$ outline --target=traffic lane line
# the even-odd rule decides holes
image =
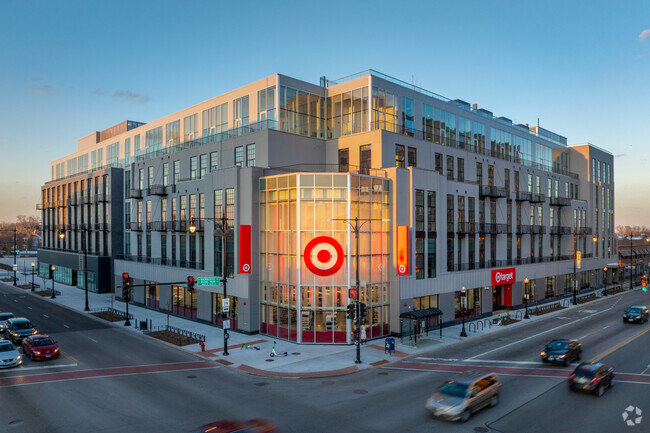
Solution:
[[[418,363],[399,361],[388,366],[379,367],[383,369],[406,370],[440,372],[459,373],[471,370],[476,370],[510,376],[523,376],[544,377],[566,379],[574,370],[538,368],[504,367],[494,366],[494,367],[479,365],[459,365]],[[618,373],[615,371],[616,382],[621,382],[643,384],[650,384],[650,376],[631,373]]]
[[[68,372],[51,373],[0,378],[0,387],[7,387],[74,380],[131,375],[170,372],[211,368],[219,368],[219,366],[207,361],[198,361],[194,362],[173,363],[165,364],[157,364],[138,366],[118,367],[90,370],[80,370]]]
[[[68,354],[62,350],[60,350],[60,354],[62,355],[73,362],[79,365],[83,365],[83,363],[82,363],[75,358]]]
[[[647,332],[650,331],[650,328],[646,328],[642,330],[622,341],[611,347],[595,357],[591,359],[592,362],[596,362],[601,360],[601,359],[619,349],[625,345],[631,342],[640,337]]]

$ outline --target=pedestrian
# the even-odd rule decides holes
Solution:
[[[367,344],[367,340],[366,325],[362,325],[361,327],[360,342],[362,344]]]

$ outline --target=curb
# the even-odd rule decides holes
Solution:
[[[335,370],[312,372],[277,372],[259,369],[243,364],[235,369],[257,376],[281,378],[292,378],[296,379],[305,378],[305,379],[312,378],[320,378],[346,375],[354,373],[361,370],[356,366],[351,366]]]

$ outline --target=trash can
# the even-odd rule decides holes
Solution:
[[[395,351],[395,339],[392,337],[387,337],[385,340],[385,353],[388,352],[391,356],[392,354],[392,352]]]
[[[147,322],[146,320],[139,322],[139,327],[141,331],[147,330],[148,329]]]

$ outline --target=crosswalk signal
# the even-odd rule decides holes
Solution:
[[[195,289],[195,287],[194,286],[196,281],[194,277],[192,276],[188,276],[187,279],[187,288],[188,292],[192,293]]]
[[[354,303],[350,303],[347,307],[348,312],[347,315],[347,319],[354,319],[355,317],[355,305]]]
[[[360,306],[360,321],[363,322],[365,321],[366,315],[367,305],[363,303],[360,303],[359,308]]]
[[[131,286],[130,277],[128,273],[123,273],[122,276],[122,298],[123,302],[129,302],[130,298],[130,290]]]

